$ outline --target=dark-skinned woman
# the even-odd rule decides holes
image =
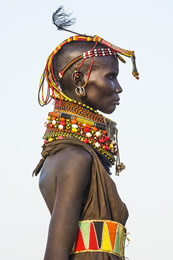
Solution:
[[[39,101],[42,106],[47,104],[53,99],[55,106],[54,111],[50,112],[45,124],[46,129],[42,154],[43,158],[34,171],[35,176],[41,171],[39,183],[40,189],[51,215],[47,244],[44,260],[110,260],[124,259],[124,247],[126,236],[125,224],[128,217],[128,212],[126,206],[119,197],[115,184],[110,176],[110,167],[115,164],[117,175],[125,166],[119,162],[116,123],[103,116],[100,112],[108,114],[114,112],[119,102],[122,89],[117,78],[119,71],[118,60],[125,61],[119,54],[132,57],[134,68],[133,74],[138,79],[138,73],[136,69],[134,52],[121,49],[97,36],[89,36],[77,35],[67,39],[62,43],[49,55],[45,69],[41,78],[39,92]],[[43,91],[45,78],[47,81],[48,87],[45,98]]]

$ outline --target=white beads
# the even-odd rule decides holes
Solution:
[[[62,125],[60,125],[57,127],[61,130],[65,127]]]
[[[98,137],[102,134],[98,131],[96,133],[97,138]]]
[[[78,128],[78,125],[74,124],[72,124],[72,128]]]
[[[84,59],[96,56],[96,57],[99,56],[99,57],[102,56],[110,56],[115,55],[115,53],[112,49],[108,48],[103,48],[99,49],[100,48],[92,50],[86,52],[82,54]]]
[[[96,147],[100,147],[100,145],[97,141],[95,144]]]
[[[57,123],[56,120],[53,120],[52,123],[54,125]]]
[[[93,135],[89,132],[87,132],[86,135],[87,137],[91,137]]]

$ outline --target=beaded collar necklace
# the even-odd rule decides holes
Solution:
[[[119,162],[119,155],[117,139],[117,132],[116,123],[105,117],[92,108],[78,102],[66,99],[62,99],[60,107],[58,107],[55,102],[55,107],[54,111],[49,113],[47,119],[45,123],[46,131],[43,137],[45,143],[70,137],[74,137],[85,143],[89,145],[96,151],[100,158],[104,166],[110,167],[116,163],[116,174],[118,175],[121,170],[125,168],[123,164]]]

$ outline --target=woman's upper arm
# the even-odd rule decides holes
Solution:
[[[45,260],[65,260],[69,259],[69,254],[73,245],[77,232],[78,227],[78,223],[81,210],[82,201],[86,188],[90,181],[91,173],[92,158],[91,155],[81,148],[70,147],[63,150],[46,162],[48,168],[50,163],[50,170],[55,171],[57,182],[56,187],[56,198],[54,204],[51,220],[49,228],[49,232],[46,252],[45,256]]]

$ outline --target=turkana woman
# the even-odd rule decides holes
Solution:
[[[119,71],[118,60],[125,61],[119,54],[132,57],[134,67],[133,74],[138,79],[138,74],[136,69],[134,52],[121,49],[97,36],[92,37],[79,34],[66,40],[56,48],[48,58],[46,66],[40,82],[40,92],[43,88],[45,78],[48,84],[48,90],[46,98],[42,93],[42,100],[38,100],[42,106],[54,99],[55,105],[54,111],[49,113],[46,123],[46,132],[44,136],[45,142],[43,146],[42,159],[34,172],[36,176],[42,167],[39,184],[41,192],[51,215],[47,245],[44,260],[58,260],[99,259],[110,260],[124,259],[124,246],[126,234],[125,224],[128,216],[127,208],[118,195],[115,184],[110,177],[110,167],[115,163],[117,173],[124,167],[118,160],[118,146],[116,136],[116,124],[99,113],[98,110],[107,114],[112,114],[119,102],[122,89],[117,79]]]

